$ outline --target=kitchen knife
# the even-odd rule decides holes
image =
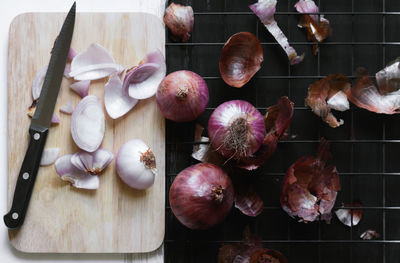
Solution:
[[[11,229],[16,229],[22,226],[24,220],[39,167],[42,154],[50,125],[61,83],[74,29],[76,4],[74,2],[65,20],[61,30],[53,46],[52,53],[40,95],[38,104],[29,128],[30,142],[21,167],[16,184],[12,205],[10,210],[4,217],[4,221],[6,226]]]

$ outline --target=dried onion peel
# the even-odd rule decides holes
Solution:
[[[186,42],[189,40],[191,33],[193,29],[194,19],[194,15],[193,10],[191,6],[185,6],[178,4],[172,3],[166,8],[164,18],[162,19],[171,32],[173,36],[171,38],[175,41]]]
[[[366,69],[362,68],[357,68],[356,73],[357,79],[351,88],[347,92],[347,96],[350,101],[357,106],[373,112],[384,114],[393,114],[400,113],[400,93],[399,91],[386,94],[387,95],[381,95],[371,79]]]
[[[385,95],[385,94],[398,91],[400,88],[400,58],[395,59],[397,60],[391,62],[383,69],[376,73],[376,79],[378,87],[378,89],[381,95]]]
[[[231,36],[224,45],[219,62],[219,68],[221,76],[227,84],[233,87],[239,88],[246,84],[255,74],[261,67],[260,65],[263,61],[263,51],[259,40],[252,34],[248,32],[240,32]]]
[[[314,113],[322,118],[330,127],[334,128],[338,127],[344,123],[343,119],[338,121],[332,113],[331,114],[331,109],[341,110],[343,111],[349,109],[349,104],[347,98],[345,94],[350,88],[350,82],[346,76],[342,74],[333,74],[335,75],[330,75],[323,79],[317,81],[311,84],[308,89],[308,94],[305,100],[305,105],[310,107]]]
[[[322,139],[318,148],[317,157],[309,156],[302,157],[290,166],[283,180],[280,201],[282,208],[292,217],[297,218],[301,222],[311,222],[316,220],[320,214],[322,220],[330,223],[331,215],[331,211],[335,203],[337,192],[341,189],[338,173],[335,166],[331,165],[326,165],[327,160],[331,158],[329,150],[329,143],[324,139]]]
[[[322,15],[313,15],[305,14],[301,16],[299,21],[298,26],[307,30],[307,37],[308,41],[317,42],[321,43],[323,41],[331,34],[331,29],[329,21]],[[300,13],[318,13],[319,9],[313,0],[299,0],[295,5],[296,10]],[[316,56],[318,52],[318,43],[313,46],[313,52]]]
[[[301,62],[304,58],[304,54],[298,56],[296,51],[289,43],[287,38],[281,30],[278,25],[274,18],[274,16],[276,9],[277,0],[258,0],[258,2],[249,6],[249,7],[257,16],[265,26],[269,32],[270,32],[287,54],[289,60],[291,65],[297,64]]]

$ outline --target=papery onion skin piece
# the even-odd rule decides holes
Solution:
[[[241,100],[232,100],[219,105],[213,112],[210,117],[208,123],[208,132],[211,144],[214,149],[223,156],[227,158],[240,159],[246,157],[248,157],[259,149],[263,141],[265,134],[265,126],[263,118],[260,112],[252,105],[249,102]]]
[[[165,118],[177,122],[186,122],[194,120],[204,112],[209,100],[209,93],[207,85],[203,78],[196,73],[186,70],[181,70],[168,74],[160,84],[157,90],[156,99],[158,107]]]
[[[166,8],[164,18],[162,19],[171,32],[173,36],[171,38],[175,41],[186,42],[190,39],[191,33],[193,29],[194,19],[194,15],[193,10],[191,6],[185,6],[178,4],[172,3]]]
[[[188,167],[179,173],[172,184],[169,194],[169,199],[171,208],[174,214],[182,224],[191,229],[207,229],[220,223],[225,219],[232,207],[234,196],[234,191],[232,183],[229,177],[222,169],[217,166],[212,164],[201,163]]]
[[[140,190],[143,190],[148,188],[154,184],[156,173],[156,158],[154,154],[151,150],[142,140],[138,139],[134,139],[125,143],[119,150],[117,155],[116,162],[117,172],[122,181],[132,188]]]
[[[289,168],[283,180],[280,201],[282,207],[291,217],[298,218],[300,222],[310,222],[315,221],[321,214],[321,219],[330,222],[331,215],[331,211],[336,200],[337,192],[341,189],[338,173],[336,169],[333,165],[326,165],[327,160],[331,158],[329,150],[329,144],[325,139],[321,139],[316,158],[312,156],[303,156],[292,165]]]
[[[252,253],[252,254],[250,258],[249,263],[262,263],[266,262],[275,263],[288,263],[288,260],[278,251],[270,249],[262,248],[261,248]]]
[[[369,76],[368,71],[364,68],[357,68],[355,74],[357,78],[355,82],[351,88],[347,92],[347,96],[350,101],[357,106],[364,109],[374,112],[382,114],[395,114],[400,113],[400,94],[397,92],[390,93],[385,95],[381,95],[378,90]]]
[[[400,57],[394,61],[390,62],[385,68],[376,73],[376,79],[378,87],[378,90],[381,95],[385,95],[385,94],[397,91],[400,89]]]
[[[277,0],[258,0],[258,2],[249,6],[249,7],[253,12],[261,21],[267,29],[273,36],[284,50],[287,55],[291,65],[299,64],[304,58],[304,54],[298,56],[296,51],[289,43],[287,38],[281,30],[278,25],[274,18],[274,16],[276,9]]]
[[[331,33],[331,29],[329,21],[325,19],[323,15],[317,16],[319,15],[310,15],[306,14],[301,16],[298,27],[307,29],[307,40],[313,42],[320,42],[324,41],[328,37],[329,37]],[[313,0],[299,0],[295,5],[296,10],[300,13],[318,13],[319,9]],[[313,47],[313,52],[316,56],[318,52],[318,46],[316,43]]]
[[[364,240],[369,240],[378,239],[382,236],[379,233],[374,230],[370,229],[369,229],[365,231],[360,235],[360,238]]]
[[[352,204],[343,204],[343,208],[336,210],[335,213],[340,222],[349,227],[355,226],[359,223],[362,218],[363,214],[363,209],[355,209],[345,208],[348,207],[360,207],[362,206],[360,202],[357,201]]]
[[[106,110],[108,114],[112,119],[116,119],[121,117],[127,113],[137,104],[138,100],[133,98],[129,96],[127,90],[123,88],[123,84],[118,75],[113,74],[110,78],[105,86],[104,97],[104,102]]]
[[[123,83],[123,89],[128,91],[130,97],[137,99],[146,99],[152,97],[156,93],[157,89],[161,82],[165,78],[166,72],[166,68],[165,59],[163,53],[157,49],[147,54],[145,59],[141,61],[139,65],[127,71]]]
[[[249,157],[241,158],[235,165],[238,167],[248,170],[252,170],[256,169],[265,163],[269,159],[270,159],[275,152],[279,139],[284,136],[286,131],[289,127],[293,115],[294,109],[294,103],[284,96],[279,99],[277,104],[268,108],[266,114],[264,118],[266,129],[266,135],[259,150]]]
[[[89,152],[93,152],[98,149],[101,144],[103,140],[105,129],[105,119],[102,105],[100,101],[96,96],[92,95],[88,95],[79,102],[74,111],[71,118],[71,134],[74,141],[79,148],[85,151]]]
[[[61,179],[65,181],[70,182],[73,187],[92,190],[98,189],[99,185],[99,180],[98,176],[93,176],[88,173],[77,168],[71,163],[71,159],[72,155],[68,154],[62,156],[57,159],[54,165],[57,173]]]
[[[239,209],[245,215],[254,217],[257,216],[263,211],[264,205],[263,201],[257,193],[253,185],[241,185],[237,187],[235,187],[235,197],[234,201],[235,207]]]
[[[53,148],[45,148],[43,151],[40,163],[41,166],[48,166],[54,163],[58,157],[60,150],[60,148],[55,147]]]
[[[90,86],[90,80],[82,80],[84,81],[79,81],[75,82],[69,86],[75,92],[82,98],[86,97],[88,95]]]
[[[263,61],[263,50],[259,41],[256,36],[248,32],[241,32],[233,35],[229,38],[223,47],[219,63],[219,68],[221,76],[227,84],[233,87],[240,88],[248,82],[256,73],[261,68],[261,64]]]
[[[309,85],[307,98],[305,100],[305,105],[310,107],[314,113],[322,118],[330,127],[334,128],[338,127],[343,124],[344,124],[344,120],[337,120],[335,116],[331,113],[331,109],[328,104],[327,101],[339,92],[343,92],[346,93],[350,88],[350,82],[346,76],[342,74],[332,74],[323,79],[317,81]],[[336,105],[335,107],[337,110],[340,106],[345,109],[348,104],[347,100],[342,103],[345,105]]]

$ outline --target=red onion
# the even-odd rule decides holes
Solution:
[[[156,95],[157,104],[164,117],[173,121],[180,122],[184,122],[191,121],[197,118],[205,109],[209,99],[209,94],[207,85],[203,78],[196,73],[186,70],[182,70],[168,74],[159,85]]]
[[[248,102],[241,100],[232,100],[222,104],[215,109],[210,118],[208,124],[208,133],[212,147],[222,155],[228,158],[240,159],[251,155],[259,149],[263,141],[266,131],[263,117],[259,111],[252,105]]]
[[[182,224],[191,229],[207,229],[223,221],[228,214],[233,204],[234,194],[232,182],[225,172],[216,165],[204,163],[200,163],[189,167],[180,172],[171,186],[169,196],[171,209],[176,217]]]

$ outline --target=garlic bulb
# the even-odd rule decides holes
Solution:
[[[116,165],[118,174],[123,181],[128,185],[133,188],[143,190],[141,189],[146,189],[153,185],[154,183],[156,172],[156,161],[155,157],[153,153],[150,149],[142,140],[138,139],[134,139],[125,143],[120,149],[117,156],[116,161]]]

